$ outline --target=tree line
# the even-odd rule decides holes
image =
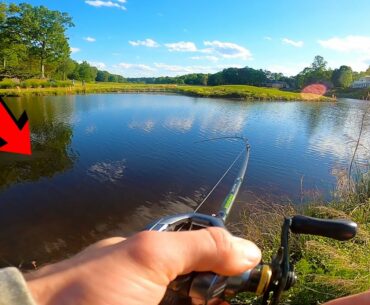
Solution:
[[[0,79],[9,78],[27,79],[32,78],[45,78],[59,80],[78,80],[90,82],[96,81],[101,82],[131,82],[153,84],[180,84],[208,86],[237,84],[259,86],[277,86],[292,90],[299,89],[313,83],[325,83],[328,87],[348,88],[354,80],[370,73],[370,68],[360,73],[354,71],[348,66],[342,66],[335,70],[330,69],[322,56],[316,56],[312,64],[304,69],[295,76],[289,77],[285,76],[281,73],[275,73],[265,70],[247,67],[241,68],[229,68],[213,74],[198,73],[172,77],[132,78],[126,79],[122,76],[99,70],[85,61],[80,63],[70,59],[71,52],[66,31],[74,25],[71,17],[66,13],[50,10],[44,6],[34,6],[24,3],[18,4],[10,4],[0,3]]]
[[[370,66],[366,71],[360,72],[353,71],[351,67],[345,65],[333,70],[328,67],[327,63],[323,57],[318,55],[314,58],[313,62],[310,66],[305,68],[295,76],[288,77],[280,73],[275,73],[265,70],[259,69],[254,69],[249,67],[239,68],[228,68],[213,74],[191,74],[173,77],[169,77],[127,78],[129,82],[153,84],[180,84],[209,86],[222,85],[236,85],[269,86],[277,85],[287,89],[301,89],[308,85],[315,83],[323,83],[329,87],[344,88],[350,87],[354,80],[366,75],[370,75]]]
[[[106,71],[101,71],[91,65],[86,61],[79,63],[70,58],[71,51],[66,31],[74,25],[71,17],[66,13],[50,10],[44,6],[33,6],[27,3],[15,4],[10,4],[0,3],[0,78],[16,78],[20,79],[39,78],[46,78],[60,80],[73,79],[87,81],[118,82],[124,82],[125,80],[122,76],[113,74]]]

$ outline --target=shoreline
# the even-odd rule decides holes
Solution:
[[[276,100],[283,101],[321,101],[332,102],[336,101],[334,98],[319,96],[311,94],[303,94],[270,88],[249,86],[245,85],[236,85],[210,86],[204,87],[200,86],[160,85],[135,84],[121,83],[91,83],[84,85],[79,85],[65,87],[39,88],[22,88],[0,89],[0,96],[11,97],[34,96],[50,96],[67,95],[90,94],[115,93],[171,93],[197,97],[236,99],[246,101],[272,101]]]

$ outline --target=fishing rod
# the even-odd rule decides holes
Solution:
[[[297,278],[293,266],[290,262],[289,245],[289,233],[317,235],[343,241],[353,238],[357,231],[357,224],[351,221],[343,220],[327,220],[297,215],[290,218],[285,218],[281,230],[280,246],[270,263],[261,263],[253,269],[236,276],[228,277],[209,272],[193,272],[189,274],[180,276],[170,284],[160,305],[218,305],[242,292],[251,292],[262,297],[262,305],[275,305],[279,304],[282,292],[291,288],[295,283]],[[246,138],[242,137],[219,137],[221,138],[208,139],[200,142],[212,141],[222,139],[237,139],[242,141],[244,145],[242,150],[193,213],[179,214],[162,218],[147,227],[146,230],[157,231],[167,231],[171,232],[197,230],[209,227],[220,227],[225,228],[225,223],[232,209],[244,179],[249,161],[250,147]],[[229,192],[223,202],[217,214],[209,215],[198,213],[199,209],[214,191],[237,162],[243,155],[244,157],[237,175]]]

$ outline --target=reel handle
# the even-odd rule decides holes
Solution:
[[[291,218],[290,231],[296,234],[306,234],[315,235],[332,238],[341,241],[345,241],[351,239],[356,235],[357,231],[357,224],[354,222],[346,220],[342,220],[320,219],[301,215],[297,215]]]

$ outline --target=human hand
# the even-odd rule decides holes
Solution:
[[[223,275],[236,275],[254,267],[261,261],[261,251],[251,242],[233,236],[223,229],[219,228],[208,228],[203,230],[183,232],[142,232],[127,239],[121,238],[113,238],[101,241],[89,247],[71,259],[52,265],[44,267],[39,270],[25,276],[27,283],[34,298],[39,305],[63,305],[67,304],[84,305],[157,305],[163,297],[169,283],[179,275],[195,272],[211,271]]]
[[[334,300],[324,304],[325,305],[370,305],[370,291],[363,293]]]

